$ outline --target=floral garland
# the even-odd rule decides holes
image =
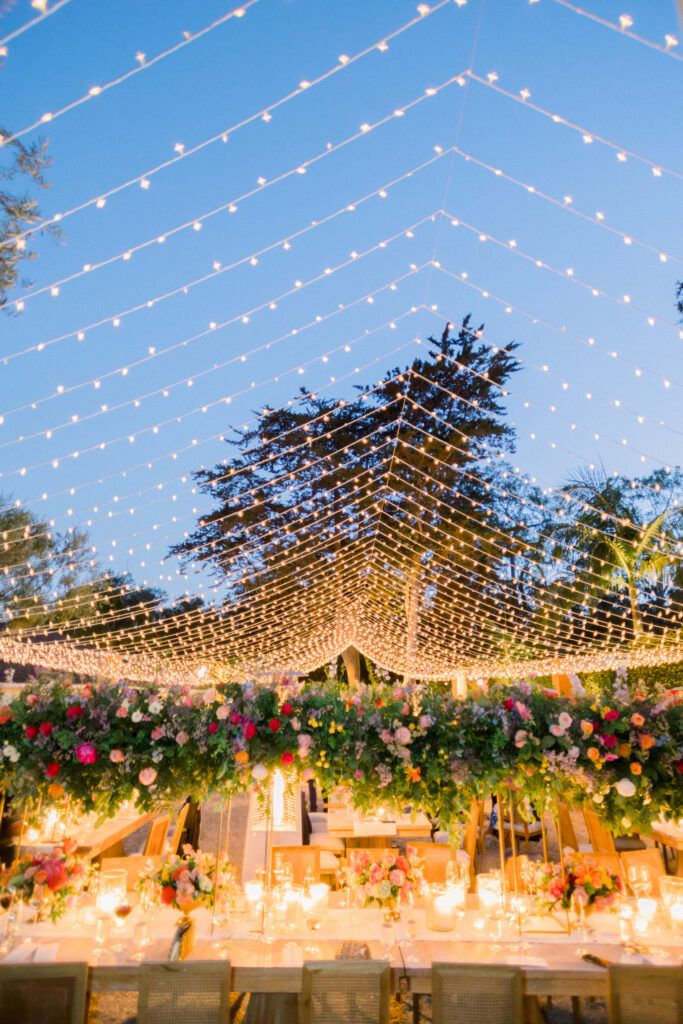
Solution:
[[[69,798],[73,806],[111,816],[125,800],[147,810],[191,793],[198,799],[261,787],[275,767],[297,768],[303,781],[314,778],[324,790],[347,786],[357,807],[367,811],[379,802],[394,808],[419,807],[447,829],[464,819],[473,798],[483,798],[512,784],[529,797],[539,812],[560,799],[576,806],[588,800],[600,806],[606,824],[619,831],[646,830],[658,816],[683,817],[683,709],[675,693],[630,691],[623,680],[599,702],[590,697],[561,698],[553,691],[523,682],[457,701],[438,685],[343,688],[329,683],[297,683],[284,679],[278,686],[225,684],[198,692],[186,687],[166,690],[121,682],[82,686],[51,680],[30,687],[0,709],[0,786],[12,791],[19,804]]]

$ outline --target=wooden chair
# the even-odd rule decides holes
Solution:
[[[529,856],[524,854],[515,857],[508,857],[505,862],[505,881],[508,892],[526,892],[530,891],[530,887],[525,878],[527,874],[529,864],[535,859],[536,855]]]
[[[512,810],[515,839],[517,843],[524,839],[525,852],[529,852],[530,840],[539,838],[542,832],[542,824],[540,820],[528,820],[522,814],[519,800],[512,799]],[[502,829],[506,839],[511,835],[512,829],[510,818],[510,801],[498,805],[499,819],[498,827]],[[530,808],[529,803],[525,800],[525,814],[529,814]]]
[[[375,1024],[389,1024],[391,985],[391,972],[388,963],[373,960],[359,961],[306,961],[303,968],[299,1020],[299,1024],[366,1024],[371,1021]]]
[[[603,826],[600,817],[594,809],[584,807],[583,813],[592,848],[595,853],[617,854],[624,851],[645,849],[645,845],[639,837],[625,836],[613,836],[612,832]]]
[[[156,818],[151,822],[143,851],[143,856],[151,856],[162,855],[165,849],[168,831],[171,819],[170,815],[166,814]]]
[[[271,848],[271,884],[276,855],[281,855],[283,862],[292,865],[293,883],[297,885],[302,885],[308,868],[312,870],[315,882],[320,882],[320,851],[317,847],[307,846],[288,846],[278,845]]]
[[[416,848],[418,855],[423,861],[422,873],[425,880],[428,884],[439,883],[445,883],[446,877],[447,864],[456,861],[455,853],[450,846],[424,841],[414,841],[409,844]]]
[[[181,809],[176,819],[171,839],[168,847],[168,851],[171,855],[175,855],[179,852],[179,848],[187,817],[190,805],[189,799],[187,800]]]
[[[161,856],[132,855],[128,857],[108,857],[101,860],[101,872],[113,869],[124,869],[128,872],[127,885],[127,890],[134,890],[141,874],[151,871],[159,867],[161,863]]]
[[[667,874],[661,855],[657,849],[650,848],[645,850],[629,851],[624,851],[620,857],[626,876],[626,880],[628,883],[629,868],[637,867],[646,871],[655,897],[659,896],[659,878]]]
[[[444,963],[433,963],[432,968],[432,1024],[524,1024],[522,976],[520,968],[499,966]]]
[[[643,1024],[648,1020],[658,1024],[683,1024],[683,970],[678,966],[664,967],[621,965],[609,965],[608,970],[608,1003],[610,1024]]]
[[[558,802],[556,805],[556,812],[554,818],[558,834],[558,843],[561,847],[561,852],[568,848],[576,852],[589,852],[589,844],[579,844],[576,834],[568,805]]]
[[[184,961],[179,963],[142,964],[139,969],[139,980],[137,1014],[137,1024],[207,1024],[230,1024],[230,988],[231,966],[229,961]]]
[[[0,965],[0,1024],[84,1024],[86,1015],[87,963],[75,963],[16,965]]]

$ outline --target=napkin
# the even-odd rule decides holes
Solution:
[[[33,963],[42,963],[53,962],[57,959],[58,946],[57,942],[50,944],[41,944],[36,947],[35,954],[33,958]]]
[[[33,944],[29,940],[25,940],[11,949],[4,958],[4,963],[23,963],[28,961],[35,948]]]

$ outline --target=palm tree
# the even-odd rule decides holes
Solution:
[[[625,478],[609,478],[603,474],[583,469],[561,490],[570,500],[562,504],[574,511],[579,504],[583,510],[569,522],[555,527],[554,532],[560,543],[553,555],[562,555],[575,563],[577,571],[575,583],[590,600],[613,590],[625,590],[628,594],[634,638],[639,639],[644,633],[639,597],[643,584],[651,587],[671,581],[677,561],[671,552],[681,534],[676,529],[683,511],[683,504],[672,504],[672,493],[663,496],[666,506],[651,517],[646,516],[638,499],[638,488]]]

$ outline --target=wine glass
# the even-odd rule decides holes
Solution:
[[[391,951],[396,939],[395,923],[390,916],[386,916],[384,910],[380,908],[379,927],[379,939],[382,950],[382,959],[391,960]]]
[[[132,894],[126,893],[123,899],[114,906],[113,910],[115,917],[115,926],[116,936],[118,941],[111,947],[113,952],[122,952],[126,945],[123,941],[125,922],[133,909]]]
[[[585,945],[588,940],[588,930],[585,909],[585,899],[582,893],[573,892],[571,895],[570,916],[572,927],[580,931],[581,941],[584,945],[576,950],[578,955],[582,956],[587,952]]]
[[[631,865],[628,870],[628,876],[630,888],[636,897],[648,897],[652,892],[653,887],[651,878],[646,865]]]
[[[130,955],[130,960],[137,962],[141,962],[145,956],[144,948],[150,943],[150,935],[149,922],[144,919],[139,921],[135,925],[133,935],[133,950]]]
[[[95,947],[92,953],[93,957],[97,959],[104,955],[104,945],[111,933],[111,918],[107,915],[102,914],[98,917],[96,925],[95,936]]]

